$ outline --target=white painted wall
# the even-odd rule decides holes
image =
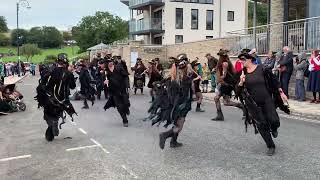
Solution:
[[[206,39],[206,36],[213,36],[214,38],[218,38],[220,29],[219,27],[220,5],[220,0],[214,0],[214,4],[182,3],[184,2],[170,2],[170,0],[166,0],[164,9],[163,20],[163,26],[165,30],[165,36],[164,34],[163,44],[175,44],[175,35],[183,35],[184,42],[190,42],[202,40]],[[237,30],[245,28],[247,23],[247,0],[221,0],[222,4],[221,9],[221,37],[225,36],[227,31]],[[175,14],[176,8],[183,8],[184,18],[183,16],[184,25],[183,29],[175,29]],[[198,9],[199,19],[198,30],[191,30],[191,9]],[[213,10],[214,12],[213,30],[206,30],[206,10]],[[227,11],[235,11],[235,21],[227,21]]]
[[[226,36],[226,32],[243,29],[247,27],[247,20],[248,4],[247,0],[214,0],[214,4],[185,3],[183,2],[172,2],[169,0],[165,0],[165,5],[163,8],[163,26],[162,26],[165,31],[163,38],[163,44],[175,44],[175,35],[183,35],[184,43],[189,42],[197,41],[206,39],[206,36],[213,36],[213,38],[217,38]],[[176,8],[183,8],[183,29],[175,29],[175,18]],[[191,29],[191,9],[198,9],[198,15],[199,19],[198,26],[198,30]],[[206,10],[214,10],[213,26],[213,30],[206,30]],[[234,18],[236,19],[233,21],[227,21],[227,11],[234,11],[235,13]],[[135,17],[136,19],[147,18],[149,17],[149,13],[146,9],[143,14]],[[148,36],[136,36],[136,40],[144,40],[146,44],[150,41]],[[221,29],[220,26],[220,1],[221,3]]]
[[[221,31],[222,37],[226,35],[226,31],[227,32],[244,29],[245,28],[247,28],[248,20],[248,1],[246,0],[221,0],[222,4],[221,5],[222,12],[221,13]],[[234,11],[234,21],[227,21],[227,12],[230,11]],[[219,3],[220,0],[214,0],[218,3]]]

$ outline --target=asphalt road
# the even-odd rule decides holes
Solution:
[[[312,179],[316,180],[320,179],[320,123],[306,122],[302,118],[286,117],[281,118],[281,127],[279,131],[279,137],[275,140],[277,148],[274,157],[265,156],[266,146],[261,137],[253,134],[253,128],[249,128],[249,132],[245,133],[244,125],[241,119],[242,114],[239,110],[223,106],[226,122],[213,122],[209,120],[215,115],[214,105],[210,103],[204,103],[206,112],[201,114],[190,112],[186,122],[185,127],[178,140],[185,144],[180,149],[172,149],[168,147],[168,142],[166,148],[162,151],[158,146],[158,134],[165,129],[161,127],[151,127],[150,122],[145,122],[141,120],[147,116],[148,102],[150,98],[146,95],[131,96],[131,111],[128,128],[122,127],[122,120],[114,108],[105,112],[102,108],[105,102],[104,100],[99,101],[88,110],[81,110],[82,102],[73,102],[79,114],[75,119],[75,123],[68,123],[64,125],[59,137],[53,142],[47,142],[44,137],[46,125],[42,118],[42,111],[38,109],[34,99],[37,77],[27,77],[18,87],[24,93],[27,106],[27,111],[0,117],[0,179],[10,180],[21,179],[51,179],[118,179],[143,179],[150,180],[157,179],[161,180],[172,179],[199,179],[204,180],[213,179],[217,180],[244,179],[286,179],[295,180]]]

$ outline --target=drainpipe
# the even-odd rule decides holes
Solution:
[[[149,8],[149,12],[150,16],[149,15],[150,20],[149,25],[149,29],[152,30],[152,7],[150,4]],[[149,43],[151,46],[152,42],[152,35],[151,30],[149,36],[150,36],[149,39],[150,39]]]
[[[221,18],[222,14],[222,11],[221,13],[222,9],[222,0],[220,0],[219,5],[220,6],[219,9],[220,7],[219,12],[219,38],[221,38],[221,20],[222,16]]]
[[[254,8],[253,12],[254,10],[253,15],[253,28],[254,42],[254,48],[257,48],[256,39],[256,15],[257,11],[256,13],[257,4],[257,0],[254,0]]]

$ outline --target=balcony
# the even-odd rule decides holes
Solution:
[[[140,10],[147,9],[149,5],[150,6],[155,6],[159,7],[164,5],[164,4],[163,0],[130,0],[129,3],[129,8],[131,9],[135,9]]]
[[[162,30],[162,19],[160,18],[149,18],[147,19],[135,20],[131,20],[129,23],[129,30],[131,35],[147,35],[151,33],[154,34],[156,34],[164,32],[164,30]]]
[[[254,28],[250,28],[229,32],[227,34],[228,36],[236,38],[236,42],[231,49],[231,51],[238,52],[245,48],[257,48],[259,54],[267,54],[269,50],[276,51],[281,51],[283,46],[289,46],[292,51],[296,53],[303,51],[311,51],[314,49],[320,49],[320,16],[311,18],[303,19],[272,24],[261,26]]]
[[[128,6],[129,6],[129,1],[131,0],[121,0],[119,1]]]

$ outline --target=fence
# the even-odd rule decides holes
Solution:
[[[281,50],[283,46],[289,46],[294,52],[309,51],[313,49],[320,49],[320,17],[313,17],[315,18],[310,18],[278,23],[260,26],[254,28],[250,28],[229,32],[226,34],[236,38],[236,42],[230,50],[238,52],[247,47],[248,49],[257,48],[259,54],[266,54],[269,50],[276,51]]]

